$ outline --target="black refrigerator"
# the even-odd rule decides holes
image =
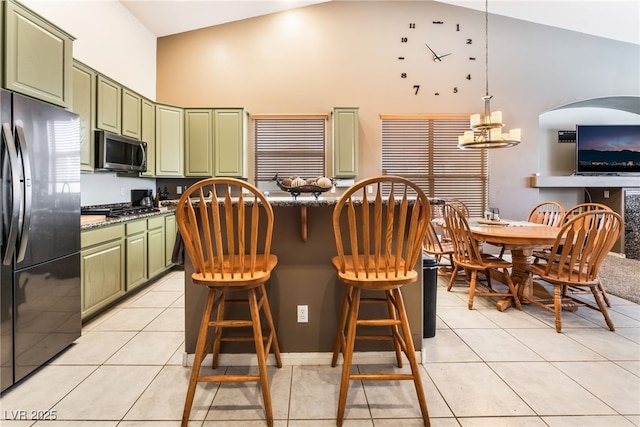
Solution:
[[[70,345],[81,334],[80,232],[80,123],[77,115],[56,106],[3,90],[0,93],[1,153],[0,157],[1,171],[0,202],[2,207],[0,270],[0,392],[5,391]]]

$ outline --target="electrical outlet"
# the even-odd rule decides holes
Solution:
[[[125,194],[125,187],[121,187],[120,190],[121,197],[122,196],[126,195]]]
[[[604,198],[609,198],[610,196],[610,192],[608,190],[604,190],[603,195]]]
[[[178,185],[176,188],[177,195],[178,194],[182,194],[182,186]]]
[[[308,305],[298,305],[297,308],[297,322],[300,323],[308,323]]]
[[[367,188],[367,193],[371,194],[372,192],[373,194],[373,187],[372,185],[368,185]]]

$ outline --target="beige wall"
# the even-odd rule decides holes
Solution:
[[[480,99],[484,92],[484,13],[434,2],[384,2],[331,2],[158,39],[157,64],[157,97],[159,102],[187,106],[245,107],[251,113],[305,113],[328,112],[335,106],[360,106],[361,139],[360,178],[380,173],[380,113],[476,113],[484,108]],[[538,198],[538,190],[528,188],[528,176],[539,171],[540,145],[556,143],[539,139],[538,116],[557,106],[570,102],[600,96],[640,94],[640,55],[638,46],[503,17],[491,15],[489,42],[490,93],[494,95],[493,110],[501,109],[507,126],[523,128],[523,143],[514,148],[491,151],[490,205],[499,207],[506,217],[522,218]],[[461,62],[447,69],[436,68],[423,46],[423,42],[432,42],[453,53],[449,59],[459,60],[464,55],[453,34],[433,35],[433,20],[459,23],[475,41],[479,57],[475,64]],[[422,85],[419,94],[414,96],[411,81],[399,78],[404,70]],[[414,50],[404,50],[399,38],[411,35]],[[430,86],[437,89],[459,87],[459,94],[443,91],[436,97]],[[412,59],[403,66],[397,59],[400,54]],[[416,30],[407,29],[410,22],[416,23]],[[471,83],[462,77],[472,73]]]

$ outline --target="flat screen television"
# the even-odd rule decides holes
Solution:
[[[576,175],[611,175],[634,174],[640,175],[640,124],[632,124],[628,125],[576,125]]]

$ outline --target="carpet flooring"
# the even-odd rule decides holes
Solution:
[[[636,303],[640,303],[640,260],[625,258],[615,255],[608,255],[600,268],[599,275],[602,282],[607,292],[614,295]]]

